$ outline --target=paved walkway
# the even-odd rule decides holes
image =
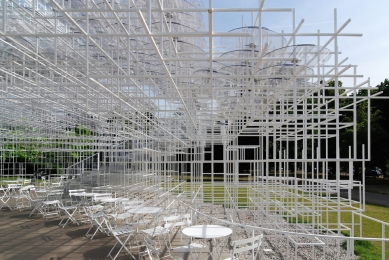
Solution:
[[[10,211],[4,208],[0,210],[0,259],[3,260],[107,260],[106,256],[116,241],[114,237],[98,232],[92,240],[85,235],[91,225],[87,224],[79,226],[70,223],[64,228],[58,227],[59,218],[50,219],[46,220],[37,216],[29,217],[30,210],[25,210],[21,212],[18,210]],[[187,240],[183,239],[181,242],[180,235],[172,232],[172,246],[175,247],[185,245]],[[128,260],[132,259],[126,251],[123,249],[116,260]],[[181,254],[174,255],[175,259],[182,257],[186,260],[191,258],[186,254]],[[133,254],[138,259],[138,250],[134,249]],[[142,260],[149,260],[148,257],[143,257]],[[119,247],[118,245],[114,252],[115,255]],[[223,257],[228,257],[228,254],[224,254]]]
[[[368,192],[365,192],[365,195],[366,203],[374,204],[383,206],[388,207],[389,207],[389,195],[380,194]],[[357,190],[352,190],[352,199],[355,200],[359,201],[359,191]],[[347,192],[341,192],[341,196],[343,197],[347,197]]]

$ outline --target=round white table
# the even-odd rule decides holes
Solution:
[[[154,214],[158,213],[162,211],[162,208],[158,207],[146,206],[141,206],[139,207],[138,207],[127,210],[127,212],[134,214]]]
[[[103,198],[99,200],[101,201],[99,202],[104,203],[110,203],[125,202],[130,200],[127,198]]]
[[[127,198],[103,198],[98,200],[103,204],[108,205],[106,206],[110,207],[113,212],[118,213],[118,212],[120,208],[121,204],[130,200]]]
[[[72,193],[71,196],[80,197],[92,197],[97,193],[80,192],[82,193]]]
[[[163,209],[159,207],[149,206],[141,206],[130,209],[129,208],[126,212],[134,214],[139,214],[144,216],[141,219],[138,219],[138,224],[141,220],[144,223],[145,227],[146,227],[154,221],[155,221],[155,216],[148,224],[144,219],[144,217],[145,215],[150,214],[156,214],[156,216],[159,212],[163,211]]]
[[[183,231],[181,232],[187,236],[194,238],[200,238],[204,239],[204,246],[206,243],[206,239],[212,239],[213,241],[217,241],[214,239],[224,237],[229,235],[232,233],[232,229],[223,226],[217,225],[194,225],[196,226],[191,226],[186,228],[182,230]],[[212,252],[213,247],[211,241],[209,244],[210,248],[209,253],[209,256],[206,258],[211,257],[212,260]],[[197,258],[198,260],[201,254],[199,254]],[[219,260],[221,255],[219,252]]]
[[[93,203],[93,200],[94,196],[96,193],[85,192],[82,192],[78,193],[73,193],[70,195],[74,197],[78,197],[81,199],[76,200],[81,204],[88,204]]]
[[[91,192],[94,193],[94,200],[96,201],[100,201],[101,199],[112,198],[112,193],[101,193]]]
[[[182,233],[188,236],[195,238],[206,238],[211,239],[218,238],[230,235],[232,233],[232,229],[223,226],[217,225],[194,225],[196,226],[191,226],[186,228],[182,230]]]

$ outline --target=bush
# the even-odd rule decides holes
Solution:
[[[362,240],[355,240],[354,243],[354,251],[355,255],[359,256],[358,260],[380,260],[381,256],[377,249],[370,241]],[[347,243],[348,242],[344,241],[341,246],[345,249],[347,249]]]

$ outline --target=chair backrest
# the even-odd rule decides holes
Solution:
[[[101,200],[102,199],[108,198],[112,198],[112,193],[96,193],[93,197],[94,200],[97,201]]]
[[[62,199],[63,191],[48,191],[46,194],[46,200],[49,201],[60,200]]]
[[[131,200],[127,202],[124,202],[123,205],[126,209],[134,208],[139,206],[143,206],[144,204],[144,200],[140,200],[134,199],[135,200]]]
[[[26,197],[26,198],[30,198],[30,190],[35,187],[32,186],[30,185],[27,186],[24,186],[21,188],[19,190],[20,195]]]
[[[259,246],[260,248],[262,242],[263,234],[259,234],[261,235],[254,236],[250,238],[240,240],[236,240],[232,242],[233,248],[231,252],[231,259],[237,258],[236,254],[240,254],[239,253],[251,251],[251,252],[253,259],[256,259],[259,252]]]
[[[191,225],[190,214],[185,214],[181,215],[176,215],[172,216],[164,217],[165,224],[164,225],[165,228],[171,228],[181,226],[187,226]]]
[[[13,189],[19,188],[23,186],[20,184],[8,184],[8,188]]]
[[[154,220],[160,224],[162,225],[164,223],[164,219],[165,217],[170,215],[171,214],[169,210],[163,210],[159,212],[155,215],[154,216]]]
[[[30,196],[28,196],[32,199],[36,199],[43,198],[42,196],[38,195],[38,194],[35,187],[34,187],[32,188],[31,188],[29,192],[30,192]]]
[[[71,189],[73,190],[69,190],[69,194],[70,196],[75,193],[84,193],[85,191],[85,189]]]
[[[146,249],[150,260],[152,260],[156,259],[156,260],[160,259],[160,253],[159,249],[156,248],[156,242],[150,239],[145,236],[144,239],[146,245]]]
[[[100,212],[104,212],[102,211],[104,207],[103,207],[100,205],[94,205],[92,206],[84,206],[84,210],[86,214],[90,215]]]

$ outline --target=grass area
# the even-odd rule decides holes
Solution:
[[[366,192],[370,192],[380,194],[389,195],[389,179],[376,178],[372,178],[368,177],[370,178],[366,178],[366,183],[365,188]],[[238,181],[250,181],[252,177],[244,176],[240,176]],[[219,176],[214,176],[214,181],[223,181],[223,177]],[[203,179],[206,182],[211,180],[211,176],[204,176]],[[186,180],[186,181],[190,181],[190,177],[188,176],[187,175]],[[297,174],[297,177],[302,177],[301,174]],[[271,174],[272,176],[275,174]]]
[[[202,191],[203,191],[202,197],[203,195],[204,202],[208,202],[223,203],[225,204],[225,192],[226,192],[225,188],[222,183],[220,184],[215,184],[213,188],[210,184],[211,183],[204,183]],[[237,194],[239,206],[246,206],[248,201],[247,194],[247,188],[245,187],[241,187],[239,188],[238,189]],[[182,192],[190,191],[191,185],[192,184],[188,183],[184,185],[182,185],[176,190],[175,191],[179,193]],[[227,190],[228,192],[232,192],[231,190]],[[195,186],[199,187],[199,184]]]
[[[17,181],[18,179],[23,180],[28,180],[26,181],[30,180],[32,182],[30,183],[24,183],[24,185],[31,184],[33,181],[33,178],[29,178],[13,177],[5,177],[7,178],[0,179],[0,185],[1,185],[5,186],[9,184],[7,181]],[[44,181],[40,178],[34,180],[35,181],[35,185],[38,185]],[[21,184],[22,184],[22,182],[18,182]]]
[[[379,194],[389,195],[389,185],[366,185],[365,188],[366,192],[378,193]]]
[[[389,178],[380,178],[370,177],[366,177],[365,182],[365,186],[370,186],[377,185],[381,186],[385,185],[389,185]]]
[[[374,241],[355,241],[354,246],[354,252],[358,255],[360,260],[381,260],[382,242]],[[358,237],[359,236],[374,238],[378,238],[382,237],[382,232],[383,228],[381,223],[365,218],[362,219],[362,234],[360,231],[360,217],[355,215],[355,231],[354,236]],[[389,223],[389,208],[376,205],[366,204],[366,210],[363,214],[370,217]],[[352,212],[342,212],[340,216],[341,222],[348,227],[351,228],[352,216]],[[309,218],[285,218],[291,223],[311,223],[313,219]],[[338,223],[338,214],[335,212],[329,212],[328,217],[329,223]],[[389,259],[389,247],[385,245],[385,259]],[[385,226],[385,237],[389,239],[389,226]],[[342,231],[342,234],[349,236],[350,232],[346,231]],[[323,219],[327,218],[325,211],[323,214]],[[336,226],[331,226],[330,228],[335,230]],[[346,247],[346,243],[342,246]]]
[[[380,260],[381,258],[381,251],[375,246],[374,246],[372,242],[368,241],[360,240],[356,240],[354,243],[354,253],[358,256],[360,260]],[[347,249],[347,243],[348,242],[344,241],[341,246],[345,249]],[[344,232],[342,232],[345,236],[349,236],[349,234]]]
[[[382,259],[381,257],[381,253],[378,249],[378,248],[373,245],[370,241],[364,241],[358,240],[354,242],[354,251],[356,255],[358,255],[360,260],[378,260]]]

